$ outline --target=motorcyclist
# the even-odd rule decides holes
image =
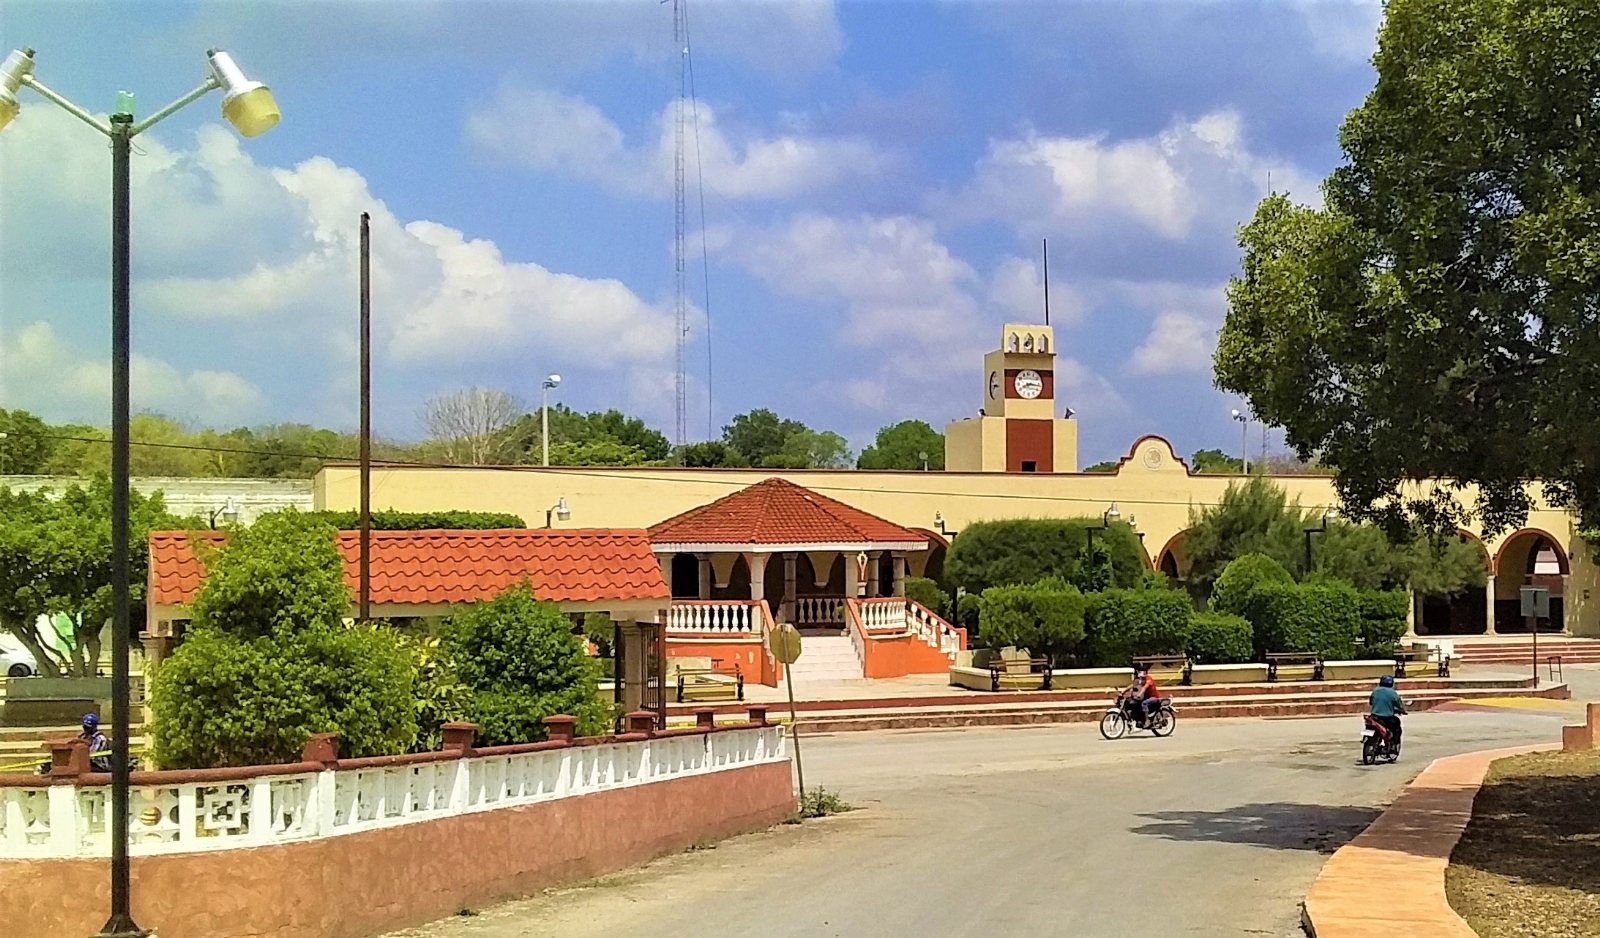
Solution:
[[[1136,666],[1132,683],[1122,693],[1122,698],[1137,706],[1135,722],[1142,728],[1160,706],[1161,696],[1155,681],[1150,675],[1148,669]]]
[[[84,714],[81,722],[82,730],[80,737],[87,742],[90,759],[90,770],[96,772],[111,772],[111,743],[99,728],[99,717],[93,713]]]
[[[1385,675],[1380,678],[1378,687],[1374,688],[1369,699],[1369,708],[1372,719],[1382,725],[1389,734],[1393,748],[1398,751],[1400,745],[1402,730],[1401,716],[1407,712],[1404,703],[1394,687],[1395,682],[1392,676]]]

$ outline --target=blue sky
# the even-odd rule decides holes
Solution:
[[[763,406],[867,444],[877,427],[915,416],[939,427],[979,406],[981,354],[995,345],[1001,323],[1039,318],[1039,238],[1049,238],[1060,401],[1079,412],[1082,463],[1116,457],[1144,432],[1164,434],[1181,450],[1239,447],[1232,400],[1210,388],[1209,356],[1223,312],[1222,287],[1239,262],[1233,232],[1271,185],[1307,202],[1338,159],[1337,124],[1368,92],[1379,5],[1365,2],[705,3],[690,5],[697,111],[689,137],[692,332],[689,437],[702,439],[736,413]],[[204,78],[203,50],[220,45],[275,92],[285,119],[271,134],[244,142],[225,127],[214,95],[141,137],[134,167],[135,404],[206,426],[297,420],[349,428],[354,423],[356,215],[374,213],[377,427],[389,437],[417,438],[419,405],[432,394],[470,385],[503,387],[536,406],[540,378],[561,372],[560,400],[583,409],[619,406],[670,432],[672,418],[671,4],[645,3],[38,3],[0,0],[0,47],[34,46],[39,80],[98,112],[127,88],[146,114]],[[57,419],[106,420],[108,153],[93,133],[25,90],[23,115],[0,136],[0,401]],[[705,278],[709,280],[711,393],[708,400]],[[701,236],[697,175],[704,180],[705,234]]]

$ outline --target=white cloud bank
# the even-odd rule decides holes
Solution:
[[[432,221],[401,222],[371,192],[360,173],[318,156],[289,169],[259,166],[223,127],[202,126],[191,149],[171,149],[157,138],[140,137],[143,153],[135,162],[135,307],[146,320],[227,322],[227,333],[251,351],[235,356],[235,370],[273,375],[259,359],[278,355],[298,365],[319,357],[328,381],[344,388],[354,353],[352,312],[356,300],[360,212],[372,214],[375,346],[387,360],[421,370],[517,360],[537,351],[548,364],[665,371],[674,345],[671,310],[643,300],[618,280],[585,278],[506,258],[495,244]],[[103,152],[83,144],[72,118],[42,107],[27,110],[0,140],[0,276],[46,283],[103,275],[105,215]],[[156,398],[192,401],[180,409],[209,420],[258,407],[262,393],[244,378],[225,382],[220,371],[171,372]],[[91,358],[70,352],[47,322],[67,312],[18,309],[13,302],[1,322],[23,365],[48,360],[80,377]],[[227,361],[227,349],[200,346],[163,350],[163,357]],[[4,393],[12,398],[26,368],[13,362]],[[72,395],[94,383],[73,376],[62,393]],[[630,381],[651,385],[650,375],[632,374]],[[24,219],[33,237],[21,237]]]
[[[612,191],[631,196],[666,198],[672,193],[674,137],[671,105],[653,121],[659,129],[654,143],[630,147],[621,128],[587,100],[549,90],[507,86],[467,116],[466,137],[481,152],[507,163],[601,184]],[[779,199],[824,190],[846,179],[878,176],[894,165],[894,159],[861,137],[817,137],[795,134],[767,136],[745,133],[729,138],[711,105],[698,103],[698,133],[688,124],[686,145],[691,174],[698,140],[700,167],[707,192],[732,199]]]

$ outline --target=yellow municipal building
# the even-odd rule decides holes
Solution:
[[[1010,518],[1100,516],[1114,505],[1139,534],[1150,566],[1178,577],[1188,572],[1183,539],[1192,511],[1214,504],[1238,476],[1194,473],[1161,436],[1147,435],[1134,440],[1112,473],[1078,473],[1076,422],[1054,398],[1055,339],[1049,326],[1005,324],[999,348],[985,356],[981,407],[977,415],[946,427],[946,471],[703,469],[663,467],[374,467],[372,474],[373,508],[405,511],[470,510],[513,512],[536,522],[564,499],[571,518],[554,524],[573,527],[646,528],[770,478],[779,477],[926,536],[927,548],[904,554],[904,574],[937,574],[951,537],[973,521]],[[1525,527],[1487,539],[1470,528],[1462,533],[1481,547],[1490,582],[1450,602],[1432,599],[1419,605],[1414,628],[1421,634],[1475,634],[1523,631],[1518,590],[1531,582],[1551,588],[1553,619],[1574,635],[1600,635],[1600,616],[1591,597],[1600,584],[1588,545],[1577,535],[1576,517],[1536,498]],[[359,477],[356,465],[332,463],[318,473],[314,489],[315,507],[350,510],[359,504]],[[1285,474],[1272,479],[1305,509],[1335,508],[1338,503],[1329,477]]]

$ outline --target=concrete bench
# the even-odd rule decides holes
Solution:
[[[1234,684],[1263,683],[1267,681],[1268,667],[1265,663],[1230,663],[1226,664],[1205,664],[1191,666],[1190,682],[1195,685],[1208,684]]]
[[[1330,681],[1341,680],[1376,680],[1384,676],[1394,676],[1396,668],[1394,660],[1385,659],[1373,659],[1371,660],[1354,660],[1324,661],[1323,666],[1325,679]]]
[[[1158,684],[1189,684],[1190,663],[1186,655],[1163,655],[1161,656],[1136,656],[1131,660],[1136,668],[1143,667]]]
[[[111,709],[111,679],[99,677],[81,678],[28,677],[7,679],[5,703],[0,708],[0,726],[22,727],[43,726],[76,726],[86,713],[94,713],[106,719]],[[142,705],[144,701],[144,683],[142,675],[130,676],[130,722],[142,722]]]

